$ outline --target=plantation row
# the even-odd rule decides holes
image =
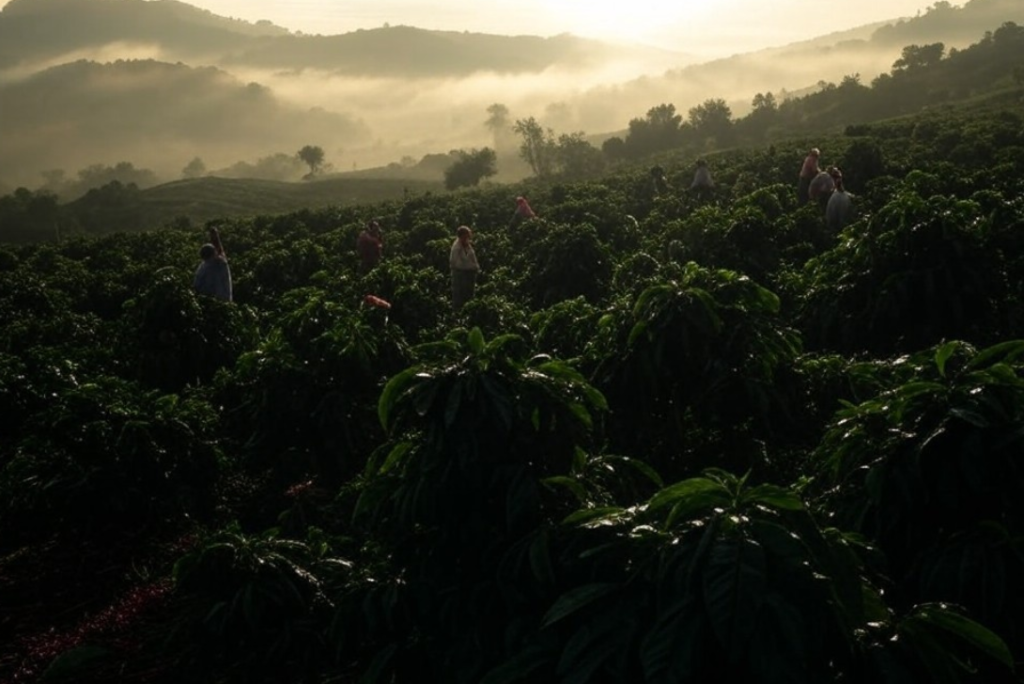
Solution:
[[[944,112],[849,130],[847,135],[709,156],[718,194],[707,202],[678,189],[655,197],[646,167],[585,183],[498,188],[219,224],[234,276],[235,304],[196,296],[190,288],[203,226],[0,249],[0,604],[0,679],[15,681],[302,682],[1013,682],[1024,645],[1024,429],[1024,196],[1024,123],[1017,110],[996,107]],[[820,208],[796,203],[796,175],[810,146],[842,169],[860,218],[837,236],[827,231]],[[471,226],[482,270],[475,298],[457,316],[451,312],[447,254],[459,224]],[[355,237],[370,217],[384,226],[384,260],[366,276],[358,275]],[[694,159],[658,158],[673,189],[688,186]],[[540,218],[508,226],[515,194],[526,194]],[[392,302],[389,311],[363,304],[368,293]]]

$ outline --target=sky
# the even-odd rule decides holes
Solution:
[[[815,0],[574,0],[185,0],[190,4],[223,16],[255,22],[263,18],[293,31],[326,35],[339,34],[359,29],[402,24],[426,29],[548,36],[566,33],[608,40],[644,43],[708,57],[724,56],[785,44],[878,21],[913,16],[933,5],[933,0],[861,0],[845,3],[827,3]],[[10,0],[0,0],[1,7]]]

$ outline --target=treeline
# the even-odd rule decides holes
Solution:
[[[723,98],[709,99],[689,109],[685,117],[671,104],[661,104],[629,122],[627,134],[606,139],[598,149],[583,132],[557,134],[533,117],[512,121],[508,108],[498,103],[488,109],[487,127],[495,134],[495,147],[508,149],[510,132],[517,137],[518,153],[536,177],[546,180],[580,180],[596,178],[618,164],[631,164],[663,154],[699,155],[735,146],[765,144],[789,136],[842,131],[845,127],[960,103],[1002,91],[1018,94],[1024,84],[1024,28],[1009,21],[968,48],[946,52],[942,43],[906,46],[888,74],[882,74],[865,86],[856,75],[846,76],[840,84],[821,83],[816,93],[779,100],[770,92],[755,95],[749,115],[736,118]],[[49,172],[44,188],[33,193],[23,188],[0,201],[0,240],[49,239],[76,231],[133,230],[142,210],[139,192],[157,181],[152,173],[123,162],[115,167],[91,166],[79,172],[77,181],[67,181],[60,170]],[[474,185],[494,174],[498,158],[486,148],[472,151],[458,150],[391,165],[377,176],[415,177],[427,174],[446,179],[449,189]],[[206,175],[294,180],[302,176],[302,162],[292,155],[278,154],[209,173],[198,156],[181,171],[184,178]],[[90,188],[94,191],[74,207],[59,207],[59,198],[73,197]],[[104,201],[112,202],[103,221],[89,219]],[[995,139],[993,153],[1001,144]]]
[[[820,82],[815,93],[780,100],[771,92],[757,94],[752,101],[752,111],[744,117],[734,118],[731,109],[723,98],[710,99],[690,109],[685,119],[670,103],[650,109],[644,118],[631,119],[627,135],[606,140],[602,148],[609,158],[637,159],[665,149],[682,149],[693,154],[732,146],[764,143],[780,137],[841,130],[846,126],[904,115],[942,105],[951,105],[998,91],[1024,88],[1024,64],[1019,56],[1024,53],[1024,27],[1009,21],[968,48],[946,52],[943,43],[906,46],[888,74],[881,74],[868,85],[861,84],[859,75],[847,75],[839,84]]]

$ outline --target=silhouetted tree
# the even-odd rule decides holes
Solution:
[[[770,91],[766,93],[757,93],[752,100],[752,111],[745,117],[737,121],[735,125],[740,130],[741,134],[753,140],[759,140],[763,139],[769,128],[777,122],[779,111],[778,103],[775,97]]]
[[[182,170],[182,177],[189,179],[201,177],[206,174],[206,166],[200,157],[194,157]]]
[[[444,171],[445,188],[451,190],[461,187],[477,186],[483,178],[490,177],[496,174],[496,152],[492,149],[486,147],[480,150],[474,149],[468,152],[461,150],[450,153],[458,159]]]
[[[310,167],[309,177],[315,175],[323,164],[325,156],[322,147],[316,146],[306,145],[298,151],[297,156]]]
[[[616,161],[625,159],[628,153],[625,142],[621,137],[615,136],[603,141],[601,148],[602,152],[609,161]]]
[[[669,149],[679,146],[681,142],[681,130],[682,116],[676,113],[675,105],[670,104],[662,104],[648,110],[645,117],[632,119],[629,123],[629,132],[625,140],[627,150],[631,157],[640,157],[664,149]]]
[[[533,116],[526,119],[516,120],[513,130],[517,135],[521,136],[520,153],[521,158],[528,163],[535,175],[539,178],[546,178],[550,176],[553,170],[556,156],[556,145],[554,141],[554,135],[551,129],[544,129]]]
[[[893,63],[892,68],[893,73],[907,71],[936,64],[941,61],[945,50],[944,43],[938,42],[922,46],[908,45],[903,48],[900,58]]]
[[[78,171],[78,193],[83,193],[90,189],[99,188],[116,181],[124,185],[132,184],[142,189],[158,185],[158,180],[155,174],[149,169],[138,169],[130,162],[121,161],[114,166],[95,164]]]
[[[46,191],[33,192],[23,187],[19,187],[12,194],[0,197],[0,242],[23,242],[56,239],[59,209],[56,195]]]
[[[276,154],[261,158],[254,163],[240,161],[227,168],[218,170],[214,172],[216,176],[235,178],[258,178],[270,180],[291,181],[301,177],[303,168],[302,162],[297,155],[291,155],[283,153]]]
[[[701,104],[691,108],[688,113],[688,121],[693,128],[698,140],[704,143],[712,138],[717,146],[731,145],[733,138],[732,111],[723,98],[707,99]]]
[[[556,149],[559,172],[566,177],[573,179],[585,179],[599,174],[604,170],[605,158],[601,151],[585,139],[585,134],[581,131],[570,134],[563,134],[559,136]]]

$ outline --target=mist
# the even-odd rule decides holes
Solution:
[[[202,30],[179,25],[150,40],[93,40],[63,29],[46,41],[24,42],[23,31],[3,34],[23,41],[17,49],[9,42],[0,65],[0,185],[41,188],[45,173],[60,168],[71,180],[82,168],[126,162],[153,171],[161,181],[176,180],[197,156],[211,173],[282,155],[294,155],[303,145],[320,145],[333,172],[361,171],[460,149],[499,147],[486,124],[489,106],[498,102],[509,109],[509,122],[532,117],[556,134],[583,132],[597,141],[622,132],[654,106],[671,103],[685,119],[689,109],[709,99],[725,99],[736,118],[746,115],[756,94],[772,92],[779,101],[855,75],[864,84],[891,69],[903,46],[917,40],[918,21],[886,28],[886,40],[877,39],[879,23],[786,46],[697,63],[691,53],[579,41],[456,34],[436,35],[408,28],[296,43],[299,37],[257,38],[238,35],[236,26],[204,14]],[[942,29],[947,48],[977,42],[982,32],[967,25],[965,12],[948,9],[921,18]],[[499,152],[498,181],[514,180],[523,165],[501,163],[514,154],[506,140]],[[20,15],[0,19],[52,22],[59,16],[28,16],[46,6],[23,4]],[[320,62],[308,65],[287,52],[293,45]],[[386,58],[410,41],[419,41],[392,65]],[[123,4],[115,9],[154,10],[160,3]],[[976,22],[989,28],[994,20],[978,6]],[[1021,3],[1006,3],[1000,11],[1019,11]],[[472,71],[477,62],[499,68]],[[352,74],[354,63],[366,72]]]
[[[115,73],[87,75],[79,110],[71,103],[25,110],[17,137],[4,135],[0,147],[2,158],[20,160],[0,171],[0,181],[10,185],[40,186],[44,171],[61,167],[69,176],[90,165],[127,161],[155,172],[162,181],[176,180],[189,160],[199,156],[210,171],[280,153],[293,154],[305,144],[321,145],[335,171],[362,170],[429,154],[496,145],[492,134],[486,127],[487,107],[498,102],[509,108],[511,122],[532,116],[557,134],[582,131],[593,136],[623,131],[631,118],[643,117],[651,107],[671,102],[684,117],[689,108],[709,98],[725,98],[739,117],[757,92],[800,90],[858,72],[865,81],[888,69],[899,51],[866,51],[862,44],[794,56],[746,56],[689,66],[635,61],[613,62],[589,69],[551,68],[539,73],[519,74],[476,73],[468,77],[407,79],[340,76],[323,70],[275,71],[238,68],[207,77],[213,86],[198,78],[197,69],[158,74],[152,69],[127,69],[124,60],[159,60],[162,52],[154,46],[117,43],[60,57],[111,64],[115,55],[122,61]],[[160,78],[162,91],[175,88],[182,94],[155,108],[146,104],[147,84]],[[263,100],[261,108],[217,101],[234,88],[242,99]],[[29,67],[2,74],[8,86],[32,71]],[[18,106],[0,112],[0,128],[6,131]],[[124,99],[134,92],[143,102]],[[194,95],[186,94],[195,80]]]

